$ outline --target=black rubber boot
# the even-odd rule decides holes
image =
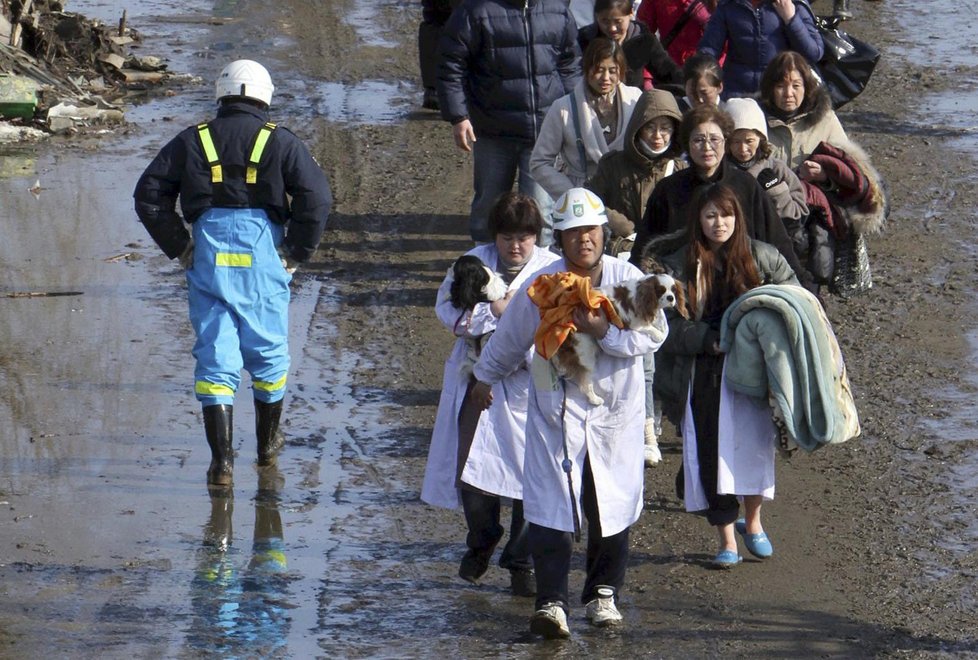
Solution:
[[[233,405],[215,405],[202,407],[206,437],[212,453],[212,459],[207,472],[207,481],[209,485],[222,487],[231,485],[233,481]]]
[[[285,439],[279,428],[283,404],[283,400],[273,403],[265,403],[256,399],[255,401],[258,466],[266,466],[275,464],[277,455],[283,447]]]

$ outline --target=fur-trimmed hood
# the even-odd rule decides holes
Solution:
[[[795,141],[794,149],[799,150],[783,155],[795,167],[818,147],[811,135],[816,135],[831,146],[844,152],[867,180],[869,189],[856,204],[848,204],[843,200],[836,200],[847,210],[854,229],[857,233],[866,234],[878,233],[884,228],[886,219],[889,214],[889,202],[885,182],[869,156],[861,146],[846,136],[834,114],[830,95],[822,85],[815,90],[810,108],[786,120],[780,118],[778,111],[769,104],[763,103],[770,131],[789,129]],[[802,142],[807,133],[809,143]],[[825,190],[827,195],[832,196],[832,190]],[[833,132],[832,125],[838,129]]]

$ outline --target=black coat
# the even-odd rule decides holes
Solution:
[[[724,183],[733,189],[745,214],[749,238],[773,245],[783,256],[806,288],[812,288],[811,277],[798,260],[781,219],[772,200],[751,175],[730,164],[723,158],[715,174],[708,180],[702,178],[694,167],[681,170],[659,181],[648,200],[643,218],[636,229],[637,237],[632,253],[632,261],[639,265],[647,247],[660,255],[674,251],[686,242],[685,234],[689,204],[695,191],[699,188],[714,183]],[[648,245],[652,239],[670,237],[674,240],[663,240],[661,245]]]
[[[287,129],[278,126],[271,135],[261,156],[256,184],[245,184],[245,169],[256,134],[268,120],[268,112],[246,102],[227,102],[220,107],[216,118],[208,123],[223,171],[223,184],[211,183],[211,170],[200,143],[196,126],[185,129],[162,149],[140,177],[134,192],[136,212],[154,240],[171,259],[180,256],[190,239],[183,222],[193,223],[203,212],[211,208],[259,208],[264,210],[272,222],[287,225],[285,245],[293,260],[303,262],[309,259],[320,241],[332,204],[332,196],[327,178],[300,139]],[[175,211],[178,196],[183,218]]]
[[[442,117],[454,124],[468,117],[477,136],[518,139],[531,144],[535,141],[547,110],[555,100],[571,92],[580,78],[580,52],[576,42],[577,30],[566,0],[466,0],[452,14],[439,41],[438,94]]]
[[[674,62],[655,35],[643,24],[632,20],[633,34],[625,38],[622,49],[626,59],[628,70],[622,82],[633,87],[644,89],[644,73],[646,69],[653,75],[653,83],[657,88],[666,85],[683,86],[683,76],[681,68]],[[580,28],[578,35],[578,42],[583,54],[590,42],[601,34],[597,23]]]

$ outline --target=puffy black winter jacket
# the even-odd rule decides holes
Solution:
[[[267,112],[247,102],[225,102],[209,125],[223,172],[223,184],[211,183],[211,170],[200,143],[196,126],[185,129],[162,149],[140,177],[134,192],[136,213],[160,248],[171,258],[179,257],[189,241],[189,234],[175,209],[178,196],[184,220],[192,224],[208,208],[262,208],[272,221],[287,226],[285,245],[293,260],[303,262],[309,259],[320,241],[333,202],[327,178],[300,139],[287,129],[278,126],[269,138],[260,161],[256,184],[245,184],[245,169],[256,134],[269,119]]]
[[[443,118],[453,123],[469,118],[477,136],[514,138],[534,142],[547,110],[555,100],[572,91],[580,77],[580,53],[577,43],[577,29],[566,0],[466,0],[452,14],[439,42],[440,60],[438,79],[439,102]]]

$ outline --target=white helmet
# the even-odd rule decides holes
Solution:
[[[269,72],[260,64],[251,60],[242,59],[230,63],[221,72],[216,82],[216,99],[219,100],[225,97],[244,97],[256,100],[270,105],[271,100],[274,89]]]
[[[607,215],[605,207],[601,199],[590,191],[583,188],[571,188],[557,198],[552,215],[554,219],[553,230],[562,231],[583,226],[599,226],[607,223]]]

